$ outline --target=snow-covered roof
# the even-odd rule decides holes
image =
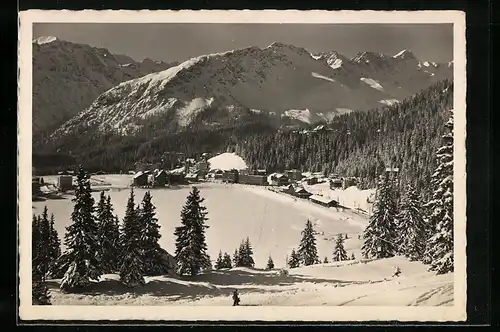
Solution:
[[[295,190],[296,193],[309,193],[307,190],[302,187],[297,187]]]
[[[276,178],[282,178],[287,176],[284,174],[278,173],[276,174],[275,175]]]
[[[315,195],[313,195],[309,198],[312,200],[327,204],[328,203],[335,202],[336,200],[327,197]]]
[[[134,179],[139,177],[143,175],[144,173],[142,171],[138,171],[140,172],[135,173],[133,177]]]

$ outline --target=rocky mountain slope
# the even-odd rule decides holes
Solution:
[[[96,131],[130,136],[152,124],[166,123],[169,130],[186,127],[198,122],[201,117],[206,125],[217,125],[220,121],[212,115],[209,122],[203,114],[208,109],[225,110],[224,117],[235,109],[256,114],[265,114],[289,122],[310,123],[329,120],[341,113],[366,110],[392,104],[412,95],[441,79],[452,77],[452,63],[437,64],[418,60],[411,51],[405,50],[393,56],[368,52],[363,52],[350,59],[335,52],[313,54],[302,48],[276,42],[263,49],[252,47],[216,54],[205,55],[193,58],[167,70],[124,82],[103,93],[85,110],[66,123],[53,134],[53,139],[62,138],[69,133]]]
[[[97,48],[82,44],[77,44],[61,40],[54,37],[39,37],[33,41],[33,133],[37,133],[54,129],[90,105],[100,94],[122,82],[163,70],[175,65],[148,59],[138,62],[127,56],[113,54],[103,48]]]

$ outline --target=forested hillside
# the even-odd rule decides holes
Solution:
[[[337,117],[322,131],[278,130],[266,115],[246,113],[228,121],[215,128],[204,126],[204,121],[199,121],[185,130],[174,133],[158,130],[165,127],[151,120],[137,136],[118,136],[111,133],[85,136],[80,133],[68,136],[62,141],[36,148],[34,158],[35,167],[48,172],[82,163],[91,171],[102,170],[112,172],[131,169],[136,161],[143,160],[156,162],[169,157],[165,152],[182,152],[188,156],[195,156],[205,152],[217,153],[227,151],[234,151],[239,154],[253,167],[266,167],[270,172],[288,168],[298,168],[309,171],[335,172],[342,176],[360,176],[363,187],[372,187],[381,169],[389,165],[400,168],[403,182],[411,182],[417,186],[428,183],[435,164],[435,152],[439,145],[447,113],[453,106],[453,89],[451,81],[441,81],[416,95],[395,105],[364,112],[356,112]],[[55,155],[60,157],[56,162]]]
[[[304,170],[322,171],[326,173],[334,172],[344,176],[360,176],[363,187],[374,187],[376,176],[387,166],[400,167],[402,183],[410,182],[419,187],[426,187],[435,166],[435,152],[440,145],[445,121],[449,116],[448,110],[453,109],[453,91],[452,82],[443,81],[396,105],[366,112],[357,112],[337,117],[329,126],[330,130],[306,133],[295,132],[257,133],[238,143],[234,149],[252,166],[277,170],[287,168],[300,168]]]

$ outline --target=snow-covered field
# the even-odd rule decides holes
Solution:
[[[207,245],[210,256],[214,260],[220,250],[232,254],[243,238],[249,237],[254,250],[255,269],[239,268],[211,272],[197,277],[176,277],[166,276],[146,278],[147,283],[143,288],[130,290],[122,286],[117,275],[105,275],[102,280],[78,294],[63,294],[59,292],[59,280],[50,280],[49,285],[53,304],[148,305],[231,305],[231,292],[237,288],[241,294],[242,304],[257,305],[453,305],[453,274],[438,276],[426,271],[426,266],[399,257],[360,264],[362,240],[357,238],[367,224],[367,215],[346,210],[342,212],[332,208],[326,208],[288,195],[271,192],[265,187],[208,183],[200,183],[199,187],[208,211]],[[344,245],[348,255],[355,254],[355,260],[290,269],[290,276],[279,276],[277,271],[263,271],[269,255],[273,257],[276,268],[285,266],[285,258],[299,243],[306,219],[312,220],[315,229],[318,251],[321,261],[326,255],[331,262],[335,238],[338,233],[349,234]],[[152,195],[161,228],[161,247],[174,254],[174,228],[180,224],[180,211],[191,188],[186,186],[169,189],[152,189]],[[93,183],[106,183],[117,215],[123,218],[129,193],[130,175],[105,175],[92,177]],[[59,236],[63,238],[66,226],[70,225],[70,217],[73,207],[69,196],[65,199],[33,203],[33,213],[40,214],[46,204],[50,213],[54,213]],[[351,188],[338,192],[346,202],[353,200],[360,205],[372,193]],[[324,183],[306,187],[309,191],[335,196],[336,191],[331,191]],[[390,278],[396,265],[402,269],[402,276],[396,280]],[[136,203],[141,200],[145,189],[135,189]],[[93,192],[94,199],[98,199],[99,192]]]
[[[92,285],[79,294],[64,294],[59,291],[59,280],[48,281],[53,305],[179,305],[232,306],[231,294],[234,289],[238,289],[242,305],[273,306],[319,306],[323,305],[340,306],[428,306],[453,305],[453,274],[436,276],[426,271],[426,267],[419,263],[409,262],[400,256],[392,258],[364,263],[346,261],[347,264],[322,264],[291,269],[289,276],[280,276],[276,270],[268,271],[257,269],[243,268],[215,271],[194,277],[175,278],[166,276],[146,278],[148,284],[132,291],[120,284],[118,275],[105,275],[100,282]],[[390,278],[396,265],[402,269],[402,275],[398,278]]]

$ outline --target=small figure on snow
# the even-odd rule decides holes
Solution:
[[[233,301],[233,306],[235,306],[239,305],[240,299],[238,295],[238,292],[236,288],[233,293],[233,297],[232,295]]]
[[[401,271],[398,265],[397,267],[396,265],[395,270],[395,271],[392,277],[399,277],[400,273],[401,275]]]

